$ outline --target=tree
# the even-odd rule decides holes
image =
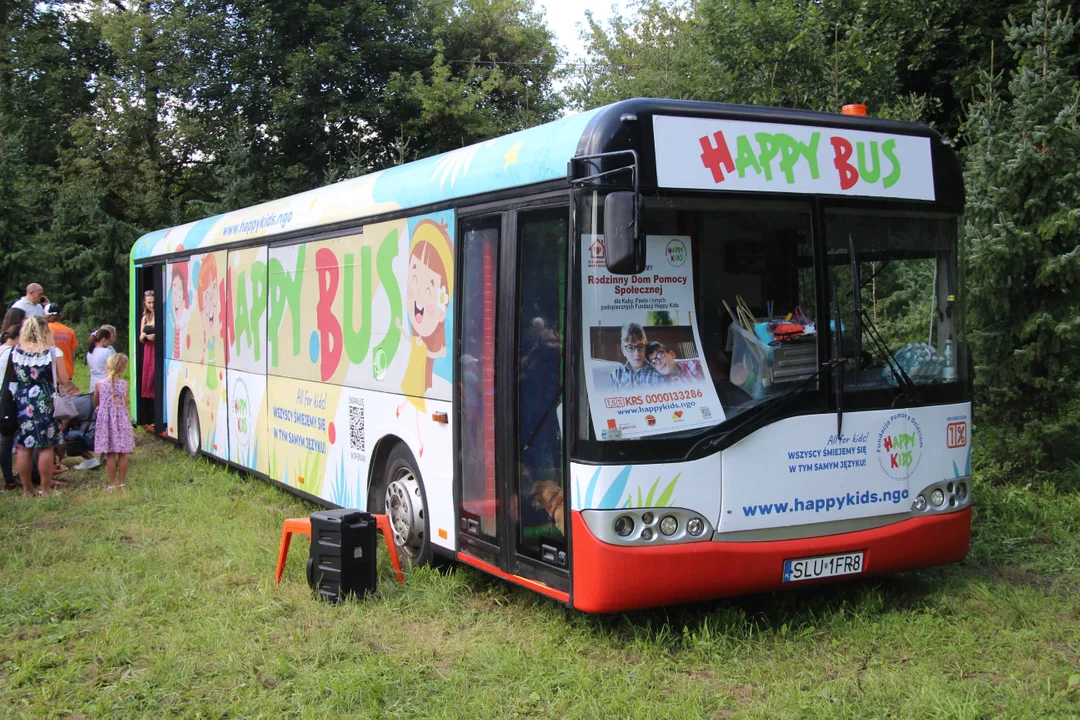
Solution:
[[[573,106],[583,109],[597,107],[630,97],[652,97],[707,100],[722,100],[729,80],[730,69],[713,61],[709,51],[707,32],[699,13],[700,4],[694,0],[684,3],[677,0],[642,0],[630,19],[615,13],[606,29],[595,21],[591,13],[586,13],[588,26],[581,35],[586,44],[587,58],[568,74],[567,97]]]
[[[1080,451],[1080,355],[1080,322],[1077,299],[1080,294],[1080,101],[1076,57],[1069,52],[1078,24],[1056,9],[1056,0],[1041,0],[1028,23],[1010,23],[1006,37],[1017,64],[1015,71],[993,75],[984,72],[982,97],[970,107],[964,130],[968,145],[966,178],[968,201],[965,230],[969,264],[968,316],[981,414],[1001,428],[992,437],[1010,438],[995,454],[1013,466],[1033,465],[1047,469],[1058,468]],[[1002,99],[1001,86],[1007,77],[1008,99]]]
[[[555,119],[562,105],[552,86],[559,55],[551,33],[529,0],[437,0],[426,6],[435,48],[431,63],[422,71],[395,74],[386,93],[388,116],[396,120],[399,153],[396,162],[443,152]]]

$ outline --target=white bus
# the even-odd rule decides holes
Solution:
[[[588,612],[613,612],[957,562],[970,546],[970,355],[960,336],[957,224],[965,198],[955,154],[930,127],[861,117],[693,102],[628,100],[428,159],[141,237],[132,251],[132,326],[144,289],[157,291],[156,402],[139,420],[188,449],[244,469],[319,503],[389,513],[401,553],[418,565],[440,556],[464,562]]]

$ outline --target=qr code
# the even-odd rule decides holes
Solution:
[[[701,409],[701,414],[704,419],[711,419],[712,415],[710,408],[704,405]]]
[[[351,397],[349,404],[350,438],[350,450],[356,452],[362,453],[366,452],[365,427],[365,412],[363,398]]]

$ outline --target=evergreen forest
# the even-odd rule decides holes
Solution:
[[[354,177],[630,97],[682,98],[838,112],[845,103],[863,102],[873,116],[930,123],[955,145],[964,168],[968,207],[960,230],[966,288],[965,338],[975,353],[977,451],[974,470],[983,480],[1025,482],[1040,477],[1071,489],[1080,485],[1080,267],[1080,11],[1065,0],[642,0],[603,24],[588,18],[574,48],[559,47],[539,5],[527,0],[1,0],[0,9],[0,298],[10,304],[30,281],[41,283],[74,323],[126,325],[129,247],[143,233]]]

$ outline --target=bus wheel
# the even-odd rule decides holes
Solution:
[[[398,551],[403,560],[414,566],[428,565],[432,562],[433,550],[430,541],[424,489],[420,475],[407,448],[401,443],[393,448],[387,460],[384,478],[384,512],[389,517]]]
[[[193,457],[198,456],[201,448],[201,433],[198,412],[194,398],[188,392],[184,397],[182,409],[182,435],[184,447],[187,453]]]

